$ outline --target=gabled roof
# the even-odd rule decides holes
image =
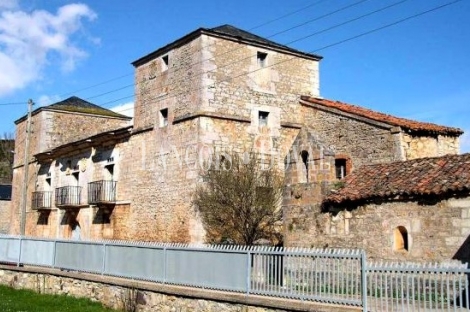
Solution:
[[[230,25],[227,24],[212,28],[200,28],[153,52],[145,56],[138,59],[131,64],[137,67],[157,57],[165,54],[172,50],[193,40],[203,34],[211,36],[218,37],[233,41],[240,42],[289,54],[295,55],[304,58],[315,60],[322,60],[321,56],[315,54],[302,52],[300,51],[264,38]]]
[[[73,96],[61,101],[48,106],[41,107],[33,111],[32,116],[42,111],[58,111],[80,113],[115,118],[126,119],[130,120],[132,118],[115,112],[84,100],[75,96]],[[25,120],[28,116],[23,116],[23,117],[15,121],[15,125]]]
[[[12,186],[10,185],[0,185],[0,200],[11,200]]]
[[[347,113],[392,126],[398,126],[405,130],[412,132],[421,132],[446,135],[457,136],[463,135],[463,130],[458,128],[443,126],[431,123],[411,120],[382,113],[358,106],[337,101],[307,96],[301,96],[301,103],[306,104],[311,104],[321,109],[321,107],[335,110],[339,112]]]
[[[351,202],[364,201],[378,199],[409,198],[419,196],[426,196],[433,195],[438,196],[459,193],[461,194],[470,192],[470,153],[459,155],[448,155],[440,157],[415,159],[411,160],[384,164],[368,165],[359,168],[345,178],[343,187],[335,191],[326,198],[324,203],[337,204]]]

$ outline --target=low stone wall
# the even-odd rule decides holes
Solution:
[[[31,267],[19,267],[0,265],[0,284],[7,285],[11,287],[30,289],[40,293],[55,294],[64,294],[79,297],[87,297],[94,301],[98,301],[109,307],[126,311],[133,311],[130,307],[137,306],[138,312],[157,311],[173,311],[184,312],[188,311],[213,312],[264,312],[307,311],[329,312],[338,311],[361,311],[362,308],[337,306],[285,299],[250,295],[219,291],[159,284],[84,273],[61,271],[54,269]]]

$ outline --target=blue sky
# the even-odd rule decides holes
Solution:
[[[39,105],[47,105],[74,95],[129,115],[133,99],[133,68],[131,62],[200,27],[213,27],[225,24],[230,24],[306,52],[313,52],[324,56],[320,68],[320,92],[323,97],[350,103],[398,116],[458,127],[470,133],[470,0],[464,0],[382,30],[341,43],[345,40],[453,1],[449,0],[315,0],[308,1],[292,0],[175,1],[163,0],[115,1],[0,0],[0,134],[14,132],[14,121],[26,113],[26,102],[31,97]],[[466,134],[461,138],[462,152],[470,152],[470,136]],[[354,19],[345,25],[338,25]]]

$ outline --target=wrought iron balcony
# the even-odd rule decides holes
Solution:
[[[96,181],[88,183],[88,204],[95,204],[116,203],[116,187],[117,181],[107,180],[99,180],[101,181]]]
[[[38,191],[32,193],[32,209],[35,210],[39,210],[43,209],[46,210],[51,209],[52,205],[52,192],[50,191]]]
[[[78,186],[63,186],[65,187],[60,187],[55,189],[55,202],[56,206],[61,207],[73,207],[80,206],[82,205],[81,198],[81,193],[82,187]]]

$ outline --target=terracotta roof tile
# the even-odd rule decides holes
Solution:
[[[443,126],[431,123],[411,120],[378,112],[362,107],[337,101],[306,96],[302,96],[301,100],[314,104],[316,104],[331,108],[337,109],[341,111],[370,119],[376,121],[391,125],[392,126],[398,126],[405,129],[417,132],[428,132],[438,134],[459,135],[464,134],[462,130],[458,128]]]
[[[379,198],[393,198],[400,195],[407,196],[434,195],[443,195],[456,192],[470,192],[470,153],[459,155],[448,155],[440,157],[430,158],[424,158],[384,164],[368,165],[359,168],[349,175],[344,180],[344,187],[336,190],[325,199],[324,203],[340,203],[348,201],[355,201]]]

